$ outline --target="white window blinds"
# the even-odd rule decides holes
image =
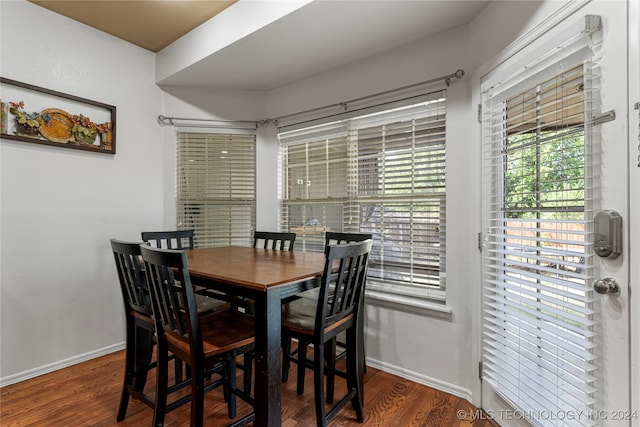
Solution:
[[[281,184],[281,221],[283,228],[297,233],[296,245],[305,250],[320,252],[323,248],[325,231],[372,233],[374,242],[369,269],[370,278],[412,287],[444,287],[445,254],[445,141],[446,91],[437,91],[425,103],[299,130],[280,133]]]
[[[595,179],[591,156],[593,137],[585,124],[585,116],[591,117],[592,78],[588,62],[557,64],[519,83],[485,91],[483,95],[483,167],[485,244],[483,266],[484,296],[483,379],[516,408],[530,414],[549,413],[576,413],[593,409],[597,363],[591,286],[592,270],[590,258],[593,186]],[[546,425],[570,425],[571,420],[545,419]],[[532,415],[531,423],[540,423],[542,418]]]
[[[230,245],[250,245],[255,224],[255,190],[256,148],[255,133],[219,133],[177,132],[177,181],[176,185],[177,201],[177,226],[181,229],[195,229],[194,242],[196,247],[210,247]]]

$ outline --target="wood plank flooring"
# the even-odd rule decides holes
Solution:
[[[149,427],[153,421],[151,408],[131,398],[125,420],[118,424],[115,419],[119,401],[124,362],[124,352],[120,351],[99,358],[15,384],[0,388],[0,427],[23,426],[70,427],[98,426]],[[459,413],[475,414],[476,409],[465,400],[369,367],[365,376],[365,421],[362,425],[356,421],[354,412],[348,404],[332,421],[330,426],[368,426],[483,427],[498,426],[485,419],[460,418]],[[306,427],[315,425],[315,415],[313,403],[313,374],[308,370],[306,378],[305,394],[298,396],[295,390],[295,377],[296,367],[292,366],[291,378],[283,387],[282,427]],[[205,398],[205,426],[224,426],[232,422],[227,416],[221,388],[207,394]],[[167,415],[165,426],[187,427],[189,418],[189,404],[172,411]],[[238,416],[251,412],[250,407],[238,399]],[[154,375],[150,375],[146,391],[153,395]],[[336,396],[344,390],[342,380],[336,379]]]

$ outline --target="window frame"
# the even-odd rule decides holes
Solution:
[[[350,216],[353,212],[358,215],[358,205],[366,204],[367,198],[358,195],[359,172],[358,159],[362,158],[358,153],[358,131],[377,126],[392,126],[400,120],[411,122],[411,126],[415,127],[416,120],[440,115],[438,121],[442,131],[441,140],[443,155],[440,177],[443,190],[426,197],[418,191],[414,191],[414,198],[407,196],[408,200],[422,204],[438,199],[443,206],[438,218],[441,228],[442,244],[438,249],[439,286],[415,285],[405,285],[398,283],[390,283],[384,278],[377,279],[370,276],[367,283],[366,295],[369,300],[388,306],[422,313],[426,311],[437,312],[436,316],[450,317],[451,313],[450,308],[445,305],[446,301],[446,194],[444,188],[446,184],[446,90],[442,89],[431,93],[427,103],[430,107],[404,107],[386,112],[381,108],[373,114],[360,117],[348,117],[343,120],[324,123],[311,128],[290,130],[278,133],[280,148],[278,158],[279,172],[279,186],[280,222],[282,229],[302,233],[302,239],[296,239],[297,249],[308,250],[322,250],[305,244],[306,227],[294,227],[287,216],[286,207],[292,203],[291,187],[287,184],[297,179],[298,184],[302,179],[302,185],[308,185],[305,179],[289,176],[289,152],[282,150],[295,145],[289,138],[296,139],[296,144],[319,144],[319,139],[328,145],[331,138],[342,138],[347,147],[344,151],[347,156],[346,163],[347,170],[341,175],[349,177],[346,186],[349,193],[345,198],[335,197],[331,201],[341,200],[343,207],[351,212],[342,216],[341,230],[332,231],[357,232],[372,232],[367,229],[360,229],[361,221],[357,219],[355,228]],[[299,199],[296,203],[303,204],[305,199]],[[373,197],[379,202],[384,198]],[[320,221],[320,227],[328,226]],[[412,163],[412,178],[415,165]],[[421,147],[417,150],[413,147],[414,152],[419,152]],[[378,153],[379,158],[386,158]]]

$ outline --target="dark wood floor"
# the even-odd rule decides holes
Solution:
[[[149,427],[152,422],[152,410],[140,402],[132,399],[125,420],[119,424],[114,420],[119,399],[124,358],[123,350],[96,359],[0,389],[0,423],[1,427],[18,426],[77,427],[84,426]],[[353,409],[349,406],[339,412],[330,425],[335,426],[396,426],[489,427],[493,425],[487,420],[464,418],[460,414],[473,414],[476,409],[465,400],[369,367],[365,376],[365,424],[356,423]],[[307,427],[315,424],[311,372],[307,372],[305,393],[299,397],[295,391],[295,367],[291,367],[293,376],[283,387],[283,427]],[[205,396],[205,426],[223,426],[229,424],[221,390],[217,389]],[[189,418],[189,404],[167,414],[165,426],[187,426]],[[238,415],[243,415],[250,412],[250,408],[239,399]],[[147,391],[153,392],[154,377],[150,376]],[[341,389],[341,382],[336,389],[336,396]]]

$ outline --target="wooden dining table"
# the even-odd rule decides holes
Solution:
[[[301,291],[318,286],[325,263],[325,257],[323,253],[288,251],[234,246],[187,250],[188,268],[193,284],[213,289],[237,296],[250,298],[254,301],[255,329],[255,426],[281,426],[282,405],[281,400],[281,306],[283,299],[292,296]]]

